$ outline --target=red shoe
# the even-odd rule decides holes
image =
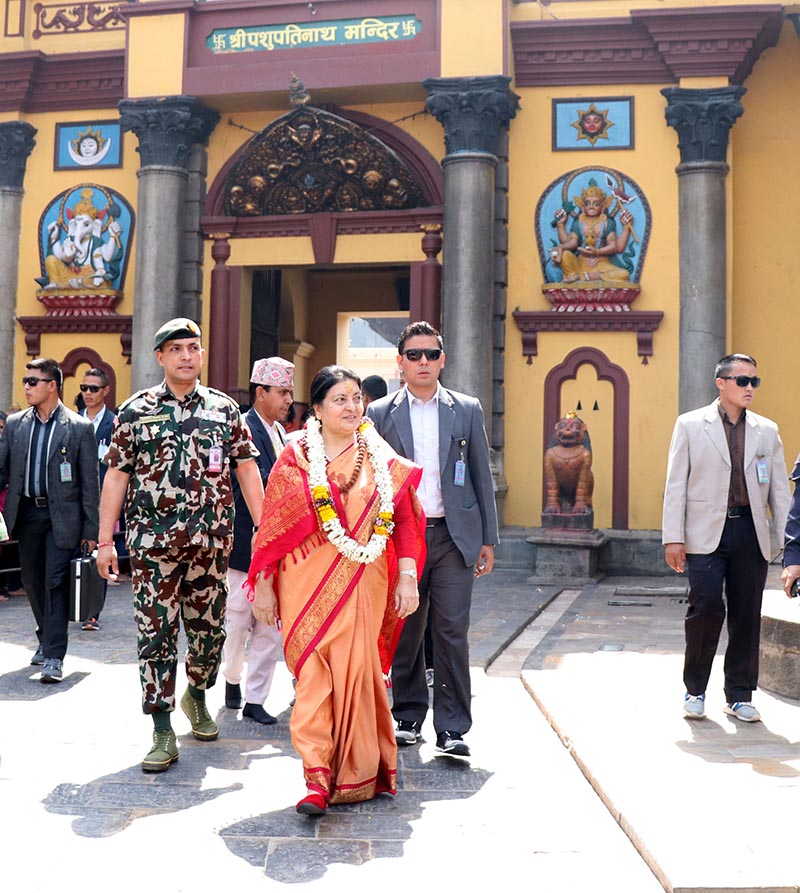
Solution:
[[[321,794],[314,792],[310,792],[305,798],[298,802],[296,809],[299,814],[315,816],[325,814],[327,807],[327,801]]]

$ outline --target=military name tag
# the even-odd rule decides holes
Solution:
[[[769,483],[769,474],[767,462],[764,460],[760,460],[756,462],[757,477],[759,484],[765,484]]]
[[[161,414],[157,415],[146,415],[141,417],[137,420],[139,424],[147,424],[158,423],[167,421],[171,418],[169,414]]]
[[[199,415],[201,419],[218,422],[226,422],[226,415],[222,412],[204,409],[200,411]]]

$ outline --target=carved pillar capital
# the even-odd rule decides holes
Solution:
[[[218,113],[202,105],[196,98],[189,96],[174,96],[161,99],[123,100],[119,103],[120,119],[123,131],[131,131],[137,136],[139,143],[138,150],[143,168],[157,166],[188,170],[192,146],[197,143],[204,144],[220,119]]]
[[[726,162],[729,130],[744,111],[739,99],[747,91],[742,86],[703,89],[667,88],[661,90],[668,103],[665,113],[667,123],[677,130],[682,164],[693,164],[699,162]]]
[[[15,188],[22,188],[26,169],[26,162],[34,147],[35,143],[36,128],[25,122],[15,121],[0,123],[0,187]]]
[[[468,151],[495,154],[498,135],[515,115],[519,106],[519,97],[509,89],[510,78],[505,76],[450,78],[432,78],[421,81],[428,94],[425,107],[444,126],[447,155]]]

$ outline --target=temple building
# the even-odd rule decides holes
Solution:
[[[557,421],[571,411],[584,420],[592,440],[594,525],[621,544],[659,529],[667,448],[675,415],[714,399],[714,362],[729,350],[754,354],[763,381],[754,409],[779,422],[790,464],[800,449],[800,415],[792,406],[796,345],[784,338],[799,276],[790,263],[800,231],[774,219],[800,198],[800,4],[703,0],[110,0],[4,0],[0,51],[0,409],[25,406],[21,379],[30,357],[54,356],[65,368],[65,404],[73,405],[83,373],[92,366],[107,370],[114,404],[160,378],[151,347],[154,332],[171,316],[189,316],[201,322],[208,354],[203,380],[245,402],[252,360],[276,353],[297,364],[295,398],[304,403],[314,371],[336,361],[397,386],[396,337],[407,322],[425,318],[442,329],[447,357],[442,383],[480,397],[486,416],[502,523],[508,532],[540,527],[545,503],[544,455]]]

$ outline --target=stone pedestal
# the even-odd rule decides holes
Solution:
[[[600,549],[606,541],[606,535],[598,530],[570,530],[562,528],[542,529],[533,532],[526,540],[536,547],[535,571],[529,582],[535,585],[558,585],[580,587],[600,580],[605,575],[598,570]]]
[[[760,653],[759,687],[784,697],[800,700],[800,606],[797,599],[788,599],[782,591],[766,591],[764,595],[762,609]]]

